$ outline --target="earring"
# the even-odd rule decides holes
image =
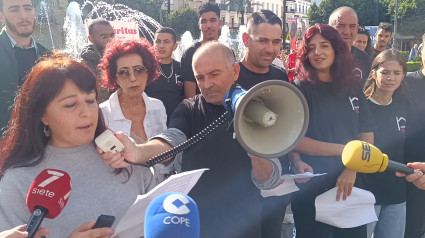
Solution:
[[[48,125],[44,125],[43,130],[44,133],[46,137],[50,137],[51,135],[51,131],[49,126]]]

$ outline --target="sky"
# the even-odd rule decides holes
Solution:
[[[311,0],[312,4],[314,2],[316,2],[317,6],[322,0]]]

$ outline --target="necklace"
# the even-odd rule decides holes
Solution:
[[[172,78],[173,72],[173,62],[172,60],[171,67],[171,72],[169,76],[167,77],[163,71],[162,68],[161,63],[159,66],[159,70],[162,76],[166,78],[169,83],[170,81],[171,76]]]

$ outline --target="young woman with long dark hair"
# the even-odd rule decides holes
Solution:
[[[377,55],[372,64],[372,70],[365,84],[364,91],[365,95],[368,100],[369,107],[374,117],[376,124],[374,129],[375,145],[392,160],[405,164],[404,153],[404,147],[408,121],[406,108],[407,108],[406,99],[400,89],[403,80],[407,72],[407,68],[405,60],[403,56],[398,50],[392,49],[388,49]],[[382,173],[367,174],[368,185],[367,190],[371,191],[374,195],[376,200],[375,209],[379,221],[368,224],[368,238],[372,237],[372,232],[374,238],[396,238],[404,236],[406,219],[406,182],[403,178],[399,178],[392,172],[386,171]]]
[[[360,81],[354,77],[353,71],[354,67],[354,60],[347,47],[336,30],[328,25],[320,25],[311,26],[304,35],[297,62],[297,75],[294,82],[303,93],[308,103],[310,114],[309,126],[305,136],[295,150],[301,155],[301,160],[309,165],[315,173],[328,173],[325,175],[316,177],[303,184],[299,184],[301,190],[294,194],[292,201],[297,237],[354,237],[366,237],[366,226],[344,229],[339,228],[315,221],[315,198],[330,189],[338,187],[336,202],[349,196],[356,181],[356,172],[344,167],[341,160],[341,154],[345,144],[351,140],[360,139],[373,143],[373,136],[370,112],[363,94]]]

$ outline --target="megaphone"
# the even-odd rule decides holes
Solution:
[[[127,164],[138,165],[149,167],[162,161],[172,157],[195,144],[224,123],[232,115],[236,137],[240,145],[251,155],[262,158],[276,158],[285,155],[294,149],[304,136],[308,126],[309,118],[309,112],[307,103],[301,92],[294,86],[287,82],[280,80],[270,80],[257,84],[248,91],[234,85],[226,94],[224,98],[224,104],[227,111],[211,124],[184,142],[152,158],[144,164],[139,164],[124,160]]]
[[[266,158],[275,158],[286,154],[294,149],[304,136],[308,126],[309,118],[309,112],[307,103],[303,95],[296,87],[289,83],[281,80],[269,80],[258,84],[246,91],[239,87],[226,93],[224,100],[224,104],[227,110],[231,110],[234,115],[234,130],[239,144],[250,154],[257,157]]]

